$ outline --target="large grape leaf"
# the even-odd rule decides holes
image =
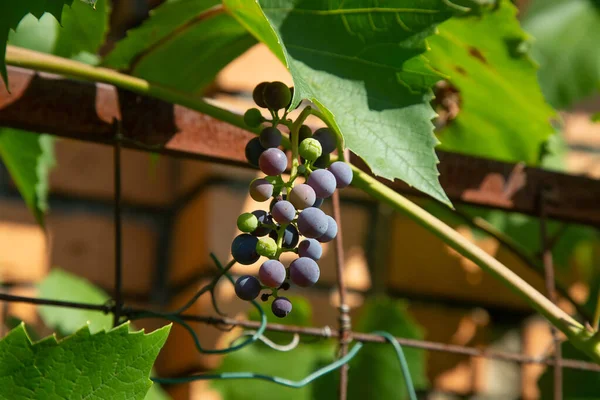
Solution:
[[[533,48],[534,58],[540,63],[539,80],[546,99],[554,106],[558,108],[568,108],[575,102],[600,91],[600,47],[597,42],[600,35],[600,2],[591,0],[534,0],[528,8],[523,21],[524,28],[535,37]]]
[[[434,146],[438,143],[434,135],[431,119],[436,115],[428,103],[431,98],[430,86],[440,78],[423,57],[427,49],[426,38],[434,33],[436,25],[452,16],[454,9],[451,2],[440,0],[394,0],[382,5],[370,0],[343,1],[295,0],[262,0],[258,1],[224,0],[227,10],[256,37],[267,45],[291,72],[295,86],[294,105],[302,98],[308,98],[320,107],[332,125],[341,131],[349,148],[364,159],[375,174],[390,179],[398,178],[441,201],[450,204],[439,183]]]
[[[126,38],[120,41],[104,60],[103,65],[127,71],[132,74],[150,81],[164,84],[185,91],[197,91],[208,85],[222,68],[257,42],[235,19],[225,13],[218,0],[181,0],[176,2],[167,2],[152,11],[150,17],[140,26],[129,31]]]
[[[149,377],[152,366],[169,333],[170,325],[145,335],[143,331],[129,333],[128,325],[124,324],[107,332],[102,332],[92,335],[87,326],[58,342],[54,335],[35,343],[31,342],[23,324],[12,330],[0,343],[0,399],[56,399],[60,398],[95,399],[143,399],[152,384]]]
[[[101,289],[85,279],[58,268],[53,268],[47,276],[42,280],[38,286],[40,297],[49,299],[94,304],[105,304],[111,297]],[[113,319],[111,315],[107,315],[101,312],[73,308],[44,306],[38,306],[38,312],[45,325],[65,336],[75,333],[80,327],[86,324],[92,334],[102,330],[109,330],[112,326]],[[170,398],[158,384],[153,384],[151,388],[146,395],[145,400],[166,400]],[[130,330],[136,330],[135,325],[129,323]]]
[[[47,209],[48,177],[50,170],[55,164],[53,149],[53,138],[46,135],[39,135],[9,128],[0,128],[0,156],[28,207],[42,226],[44,225],[44,214]]]
[[[439,33],[428,40],[432,50],[426,54],[433,67],[449,77],[449,82],[459,93],[459,110],[456,118],[446,122],[437,135],[441,142],[442,149],[511,162],[523,161],[529,164],[539,163],[541,147],[554,132],[551,122],[555,112],[545,101],[537,81],[537,68],[523,47],[528,39],[527,34],[522,30],[516,17],[517,9],[509,0],[501,0],[496,7],[481,14],[451,19],[439,25]]]
[[[10,30],[15,30],[22,19],[30,14],[39,19],[45,12],[53,15],[60,23],[64,5],[72,6],[73,0],[20,0],[18,1],[5,1],[0,8],[0,73],[6,85],[8,81],[5,59],[6,47]],[[95,5],[95,0],[83,0],[91,9],[90,5]],[[85,25],[81,25],[81,32],[85,33],[84,29],[89,28]],[[71,20],[70,25],[77,24],[78,20]]]

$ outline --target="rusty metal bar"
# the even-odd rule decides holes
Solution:
[[[348,351],[348,346],[351,340],[350,331],[351,333],[351,322],[349,314],[350,309],[346,301],[347,292],[344,280],[344,256],[341,212],[339,191],[335,191],[332,198],[333,216],[338,225],[338,231],[335,240],[336,273],[339,298],[339,357],[344,357]],[[339,400],[347,400],[348,378],[348,364],[344,364],[340,369],[339,394]]]
[[[538,196],[539,206],[539,219],[541,250],[542,258],[545,274],[545,279],[546,289],[548,297],[553,303],[557,303],[557,295],[554,270],[551,239],[548,234],[547,227],[547,214],[546,210],[550,200],[551,193],[548,188],[542,187]],[[558,331],[554,326],[550,326],[554,347],[553,387],[553,400],[563,400],[563,395],[562,353],[561,342]]]
[[[114,117],[121,120],[126,141],[124,147],[145,149],[154,145],[153,151],[164,154],[245,166],[244,145],[252,137],[250,133],[203,114],[155,99],[117,90],[114,86],[61,79],[55,75],[35,73],[24,69],[9,67],[12,94],[0,88],[0,125],[94,142],[112,144],[113,140],[112,121]],[[537,216],[536,197],[542,182],[552,187],[558,197],[546,210],[548,218],[600,226],[600,210],[597,206],[597,200],[600,196],[600,182],[588,178],[551,172],[523,166],[439,151],[440,182],[453,203],[462,203],[524,213]],[[398,181],[384,183],[403,194],[422,195],[417,191]],[[366,169],[366,165],[355,156],[351,162]]]

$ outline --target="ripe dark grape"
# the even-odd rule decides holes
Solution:
[[[258,137],[257,137],[250,140],[247,144],[245,148],[245,154],[246,158],[251,165],[258,167],[259,165],[259,158],[261,154],[265,151],[265,148],[261,145]]]
[[[271,308],[274,315],[280,318],[284,318],[291,312],[292,308],[292,304],[287,298],[283,297],[277,297],[273,302]]]
[[[267,108],[267,105],[264,99],[264,93],[265,89],[268,84],[268,82],[263,82],[259,84],[258,84],[253,91],[253,92],[252,96],[254,101],[258,106],[263,108]]]
[[[296,211],[293,205],[289,202],[285,200],[277,201],[272,208],[271,213],[274,220],[279,223],[282,224],[290,223],[296,216]]]
[[[327,198],[331,196],[335,191],[336,187],[336,178],[332,173],[325,169],[320,169],[312,172],[307,180],[307,184],[313,188],[317,197],[322,198]]]
[[[237,279],[235,286],[235,292],[238,297],[243,300],[250,301],[255,299],[259,294],[262,288],[260,283],[257,278],[248,275],[244,275]]]
[[[298,243],[299,239],[299,235],[298,231],[294,225],[290,224],[286,228],[283,235],[282,247],[290,249],[295,248]],[[276,241],[278,237],[277,232],[274,230],[268,235]]]
[[[252,109],[247,110],[244,115],[244,122],[250,127],[255,128],[253,127],[257,127],[265,120],[264,118],[259,110],[255,108],[250,108]]]
[[[269,205],[269,210],[272,211],[273,207],[277,202],[282,200],[286,200],[287,196],[285,194],[281,194],[272,199]]]
[[[262,147],[267,148],[274,148],[278,147],[281,143],[282,139],[282,135],[278,128],[272,127],[265,127],[261,132],[259,136],[259,140]]]
[[[323,250],[319,242],[315,239],[308,238],[303,240],[298,246],[298,255],[301,257],[307,257],[312,259],[316,261],[320,259],[322,255]]]
[[[289,201],[298,209],[304,209],[310,207],[315,203],[316,197],[315,192],[313,188],[306,184],[296,184],[293,188],[289,194]]]
[[[351,184],[353,178],[353,174],[352,170],[348,164],[340,161],[336,161],[329,166],[328,170],[332,173],[335,178],[337,188],[344,188]]]
[[[327,215],[320,209],[313,207],[308,207],[299,214],[298,221],[298,228],[303,235],[308,238],[318,238],[326,232],[328,227],[328,222]]]
[[[241,234],[236,237],[233,241],[231,247],[231,253],[234,259],[239,263],[244,265],[248,265],[252,264],[257,261],[260,257],[256,250],[256,245],[258,242],[258,238],[249,234]]]
[[[313,164],[313,167],[320,168],[325,168],[329,165],[330,159],[330,154],[323,151],[324,154],[319,157]]]
[[[336,136],[334,132],[328,128],[320,128],[313,134],[313,138],[317,139],[321,144],[323,153],[330,153],[336,149],[337,144],[337,140]]]
[[[332,240],[336,237],[338,231],[338,227],[336,221],[330,216],[326,216],[328,224],[327,227],[327,231],[321,236],[317,238],[318,241],[323,243],[328,242]]]
[[[310,128],[306,125],[301,125],[299,129],[298,138],[298,142],[301,143],[304,139],[311,138],[312,136],[312,132]]]
[[[268,200],[273,194],[274,187],[270,182],[265,179],[259,178],[261,179],[256,179],[251,182],[249,189],[250,196],[256,201],[261,202]]]
[[[277,288],[285,281],[286,275],[286,270],[283,264],[276,260],[268,260],[263,263],[259,269],[258,273],[260,281],[266,286]]]
[[[291,99],[291,94],[290,90],[287,85],[281,82],[272,82],[267,84],[263,92],[263,97],[265,102],[269,108],[276,111],[280,109],[284,108],[290,103]]]
[[[270,233],[272,229],[271,227],[260,226],[260,224],[273,224],[272,218],[266,211],[262,210],[256,210],[251,213],[254,214],[258,220],[259,224],[258,228],[251,233],[254,236],[260,237],[266,235]]]
[[[275,176],[279,175],[283,173],[287,167],[287,158],[284,152],[279,149],[275,148],[269,148],[262,153],[259,158],[259,166],[262,172],[270,176]]]
[[[290,265],[290,278],[293,283],[301,287],[309,287],[315,284],[318,280],[320,275],[320,271],[318,266],[316,262],[312,259],[307,257],[300,257],[292,262]]]
[[[313,205],[311,206],[313,207],[320,208],[324,201],[324,199],[322,198],[316,198],[316,199]]]

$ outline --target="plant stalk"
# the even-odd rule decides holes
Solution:
[[[595,338],[579,323],[505,266],[438,219],[404,197],[352,165],[354,176],[353,185],[375,198],[389,205],[394,209],[407,215],[417,223],[433,233],[458,252],[510,287],[571,340],[574,345],[600,363],[600,338]],[[47,72],[51,72],[73,78],[106,83],[141,94],[155,97],[168,102],[182,105],[255,133],[259,133],[259,129],[248,129],[241,116],[210,104],[196,96],[172,89],[108,69],[93,66],[62,58],[12,46],[7,46],[6,64]]]

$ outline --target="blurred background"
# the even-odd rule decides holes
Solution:
[[[352,189],[342,190],[342,219],[345,253],[345,278],[350,291],[349,302],[354,329],[363,331],[386,330],[398,336],[540,356],[552,355],[553,347],[549,326],[508,289],[413,222]],[[235,220],[240,213],[264,207],[247,196],[247,184],[258,174],[252,170],[123,150],[123,216],[124,297],[128,306],[177,308],[216,273],[208,254],[212,251],[223,261],[228,259],[231,240],[237,235]],[[39,227],[19,195],[5,167],[0,166],[0,277],[2,291],[17,295],[62,298],[66,290],[79,301],[106,302],[112,290],[114,258],[112,148],[105,146],[62,139],[56,141],[56,164],[51,173],[47,234]],[[600,74],[600,47],[579,38],[584,27],[572,27],[579,13],[598,13],[590,0],[572,0],[573,13],[551,14],[544,6],[555,1],[518,2],[525,28],[537,34],[533,55],[542,65],[539,76],[546,100],[561,111],[554,121],[557,133],[542,161],[542,166],[576,175],[600,178],[600,124],[593,120],[600,107],[597,84],[569,83],[578,90],[565,92],[559,62],[581,66],[580,77]],[[413,377],[424,399],[551,399],[551,383],[545,367],[444,353],[407,349]],[[279,353],[258,344],[224,357],[198,354],[188,333],[175,325],[154,369],[163,376],[210,371],[258,371],[300,379],[335,356],[335,343],[324,340],[301,344],[291,353]],[[592,310],[598,287],[599,236],[594,228],[551,221],[557,278],[575,300]],[[254,46],[222,71],[204,93],[240,114],[252,106],[251,91],[258,82],[279,80],[292,85],[288,72],[263,45]],[[199,382],[165,388],[172,399],[284,399],[335,398],[335,377],[327,377],[301,390],[286,389],[264,382]],[[350,399],[402,397],[404,393],[392,348],[372,346],[350,365]],[[333,245],[326,245],[318,286],[300,291],[292,290],[294,310],[287,323],[337,328],[337,318]],[[25,321],[31,331],[42,336],[54,331],[67,335],[87,319],[98,329],[112,322],[106,316],[13,303],[1,303],[2,335],[19,321]],[[544,279],[499,242],[441,206],[421,198],[413,199],[544,292]],[[540,256],[539,221],[529,216],[458,206],[462,215],[481,218],[522,246],[534,258]],[[138,25],[160,1],[144,0],[112,0],[111,30],[101,52],[107,53],[126,30]],[[574,398],[582,387],[590,390],[586,399],[600,398],[600,377],[594,373],[565,370],[565,398]],[[223,346],[240,336],[240,329],[225,331],[209,325],[196,325],[198,336],[205,347]],[[223,311],[233,317],[245,318],[250,310],[247,304],[236,299],[230,284],[219,285],[216,298]],[[195,314],[215,315],[209,297],[203,297],[189,310]],[[567,17],[571,28],[561,33],[561,52],[551,46]],[[142,320],[133,322],[139,328],[154,329],[164,322]],[[234,275],[257,270],[258,265],[233,268]],[[291,341],[291,335],[269,335],[280,344]],[[459,113],[460,104],[445,105],[441,111]],[[567,348],[564,357],[580,357]],[[167,394],[156,391],[153,395],[165,399]],[[560,305],[572,313],[568,302]]]

